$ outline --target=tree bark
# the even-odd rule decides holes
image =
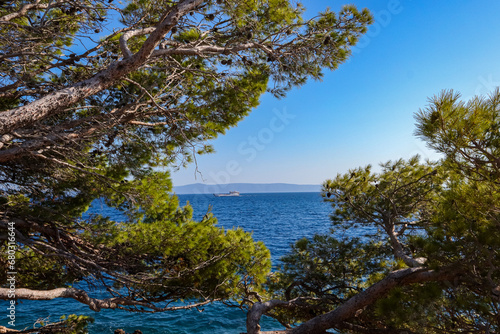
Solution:
[[[73,288],[58,288],[51,290],[35,290],[20,288],[15,290],[15,299],[40,300],[51,300],[57,298],[72,298],[84,304],[88,305],[90,309],[97,312],[103,309],[126,309],[125,306],[139,307],[148,308],[148,313],[169,311],[199,307],[221,299],[212,299],[192,304],[182,306],[164,307],[164,308],[156,306],[151,303],[147,302],[136,301],[131,298],[121,297],[117,297],[105,299],[99,299],[90,297],[85,291]],[[0,288],[0,300],[2,299],[6,300],[11,298],[10,296],[14,291],[7,288]]]
[[[374,303],[378,300],[384,297],[394,288],[398,286],[435,281],[445,281],[450,280],[458,276],[460,272],[456,270],[445,270],[437,271],[422,267],[398,270],[393,272],[383,279],[348,300],[343,304],[332,311],[316,317],[293,329],[284,331],[283,333],[294,334],[314,334],[323,333],[328,329],[334,328],[349,319],[355,316],[357,312]],[[262,334],[271,332],[261,332],[259,323],[261,315],[273,308],[278,307],[289,307],[291,303],[277,300],[273,300],[265,303],[255,303],[249,311],[247,318],[247,334]]]
[[[246,323],[247,327],[247,334],[256,334],[260,333],[260,327],[259,323],[262,315],[268,311],[276,307],[286,307],[291,305],[290,301],[275,300],[271,300],[266,302],[258,302],[254,304],[247,314],[247,319]],[[268,333],[286,333],[286,331],[274,331],[272,332],[265,332]]]

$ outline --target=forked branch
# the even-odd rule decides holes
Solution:
[[[298,334],[314,334],[323,333],[328,329],[335,328],[356,315],[356,313],[387,295],[391,290],[397,286],[402,286],[417,283],[444,281],[452,280],[460,275],[460,271],[456,269],[444,270],[437,271],[422,267],[398,270],[393,272],[380,281],[354,296],[332,311],[316,317],[293,329],[284,331],[281,333]],[[289,302],[277,300],[272,300],[265,303],[255,303],[249,311],[247,318],[247,334],[252,334],[275,333],[273,332],[261,332],[259,322],[262,315],[272,309],[278,307],[288,308],[294,306],[292,301]]]

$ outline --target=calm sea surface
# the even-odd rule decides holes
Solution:
[[[219,225],[225,228],[240,227],[247,231],[253,231],[254,240],[263,241],[271,251],[273,264],[277,264],[280,257],[286,253],[291,243],[303,237],[309,237],[316,233],[327,233],[330,227],[329,216],[331,209],[329,205],[323,202],[319,193],[275,193],[271,194],[243,194],[239,197],[215,197],[211,195],[178,195],[182,206],[188,202],[193,206],[195,218],[200,219],[211,206],[211,211],[218,219]],[[206,306],[203,312],[192,310],[152,314],[138,314],[113,310],[104,310],[100,312],[93,312],[83,305],[70,299],[58,299],[50,301],[23,301],[16,308],[16,329],[20,330],[32,325],[37,318],[47,318],[55,323],[62,314],[84,314],[92,316],[96,321],[90,327],[90,333],[111,333],[119,327],[129,332],[139,329],[145,334],[161,333],[166,334],[207,334],[211,333],[224,334],[237,334],[245,331],[246,313],[218,304]],[[268,318],[260,322],[263,330],[284,329],[280,324]],[[113,218],[116,213],[103,205],[96,205],[90,210]],[[0,325],[7,326],[7,318],[2,316]],[[3,314],[6,314],[5,307],[1,307]],[[2,301],[2,305],[6,305],[6,301]]]

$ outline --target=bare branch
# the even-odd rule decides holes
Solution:
[[[394,253],[395,257],[402,259],[407,266],[416,268],[421,266],[425,263],[427,259],[422,257],[414,258],[410,256],[405,253],[401,243],[397,238],[396,233],[394,229],[394,225],[386,226],[385,230],[389,237]]]
[[[50,3],[40,4],[41,0],[38,0],[34,2],[36,3],[28,4],[24,5],[19,11],[0,17],[0,22],[3,21],[9,21],[15,18],[17,18],[25,15],[29,10],[38,9],[43,9],[47,8],[51,5]],[[61,3],[64,1],[58,1],[55,3]]]
[[[130,121],[129,124],[131,124],[143,126],[152,127],[157,126],[161,126],[170,124],[170,122],[157,122],[153,123],[137,121]]]
[[[202,45],[189,47],[185,47],[164,49],[154,50],[152,54],[153,57],[169,55],[201,55],[208,54],[212,55],[217,54],[228,54],[235,53],[239,51],[246,50],[254,48],[264,49],[269,53],[273,53],[268,48],[258,43],[252,42],[239,45],[232,47],[222,47],[210,45]]]
[[[126,32],[121,35],[119,41],[120,45],[124,58],[125,59],[129,58],[133,55],[128,46],[127,43],[130,38],[134,36],[144,35],[149,34],[155,30],[157,28],[152,27],[141,29]]]
[[[71,298],[89,306],[90,309],[97,312],[103,309],[126,309],[131,306],[136,306],[148,308],[150,310],[145,310],[142,312],[149,313],[171,311],[183,309],[189,309],[203,306],[221,299],[212,299],[201,302],[181,306],[163,307],[156,306],[152,303],[145,301],[137,301],[124,297],[119,297],[103,299],[92,298],[85,291],[73,288],[59,288],[51,290],[35,290],[20,288],[15,291],[15,299],[40,300],[51,300],[57,298]],[[0,299],[11,299],[9,296],[10,293],[8,288],[0,288]]]

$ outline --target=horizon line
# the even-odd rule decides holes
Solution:
[[[196,184],[211,186],[219,186],[235,184],[281,184],[292,185],[296,185],[303,186],[301,185],[308,186],[320,186],[323,184],[315,184],[311,183],[303,184],[296,183],[276,182],[241,182],[221,183],[210,183],[194,182],[196,183],[192,183],[181,185],[174,185],[174,187],[184,186],[189,185],[198,185]]]

